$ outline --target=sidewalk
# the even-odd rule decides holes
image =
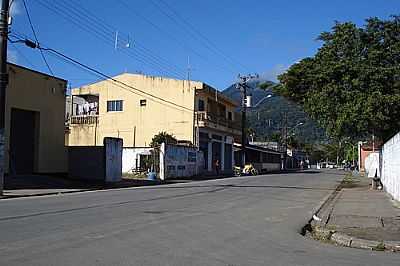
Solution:
[[[383,191],[370,189],[371,179],[363,177],[354,177],[346,176],[339,188],[316,215],[312,224],[315,237],[323,240],[328,240],[340,245],[352,247],[380,250],[385,250],[400,251],[400,208],[395,207],[395,204],[387,193]]]

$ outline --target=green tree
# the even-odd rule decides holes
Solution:
[[[279,144],[282,144],[282,140],[281,133],[275,132],[274,131],[271,135],[271,141],[276,142]]]
[[[152,140],[150,144],[151,147],[159,147],[162,143],[171,144],[176,144],[177,142],[177,140],[173,135],[163,131],[161,132],[160,132],[152,138]]]
[[[384,140],[400,130],[400,75],[400,16],[394,16],[387,20],[381,20],[377,18],[367,19],[365,27],[359,28],[353,23],[336,23],[331,32],[323,32],[318,39],[324,43],[314,57],[306,58],[295,64],[285,73],[279,76],[280,86],[275,87],[276,92],[301,105],[307,113],[321,125],[333,139],[337,141],[346,138],[356,140],[372,134]]]

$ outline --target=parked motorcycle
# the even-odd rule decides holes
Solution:
[[[247,164],[242,168],[239,166],[235,166],[234,168],[234,172],[235,176],[241,176],[252,175],[254,176],[259,174],[258,170],[251,164]]]

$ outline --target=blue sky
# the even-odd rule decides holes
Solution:
[[[302,58],[314,55],[321,43],[315,40],[321,32],[330,30],[335,21],[352,21],[362,26],[366,18],[374,16],[385,19],[394,14],[400,14],[400,0],[359,0],[317,1],[305,0],[301,1],[223,0],[117,0],[113,1],[91,0],[26,0],[40,43],[62,52],[109,75],[115,75],[125,72],[140,72],[152,75],[172,76],[176,78],[186,78],[189,58],[190,62],[192,79],[203,81],[221,90],[235,82],[238,74],[257,73],[268,79],[273,80],[289,66]],[[55,75],[69,80],[73,87],[96,81],[96,77],[66,63],[51,55],[46,55],[49,63]],[[19,44],[13,45],[9,44],[9,60],[16,63],[44,72],[48,71],[37,50],[30,49]],[[14,0],[12,11],[13,19],[11,32],[34,38],[21,0]],[[118,50],[114,46],[115,34],[118,30]]]

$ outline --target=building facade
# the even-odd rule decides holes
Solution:
[[[234,138],[240,135],[240,126],[237,122],[234,111],[237,105],[234,101],[222,95],[218,91],[204,83],[200,82],[149,76],[136,74],[124,73],[111,79],[73,89],[70,104],[67,108],[69,116],[69,128],[66,139],[69,146],[93,146],[102,145],[103,137],[117,137],[123,139],[124,147],[145,147],[149,146],[153,137],[161,131],[165,131],[175,136],[180,142],[189,143],[200,148],[205,155],[204,168],[210,172],[216,170],[214,165],[218,165],[221,171],[231,171],[233,164],[233,146]]]
[[[6,172],[10,174],[56,173],[67,173],[67,152],[64,143],[64,134],[65,94],[67,81],[35,71],[13,64],[8,64],[9,82],[6,93],[5,133],[6,151]]]

